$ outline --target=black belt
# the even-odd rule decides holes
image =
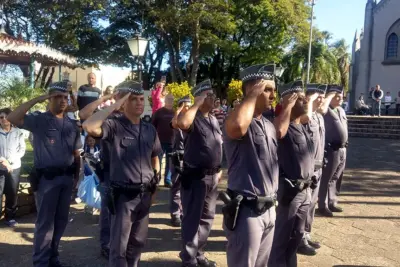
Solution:
[[[196,179],[196,178],[200,179],[204,178],[204,175],[213,175],[218,173],[221,171],[221,167],[219,166],[212,168],[208,169],[198,168],[192,168],[185,165],[184,168],[184,172],[189,174],[193,174],[191,176],[191,178]]]
[[[41,168],[37,168],[36,171],[39,177],[44,176],[46,180],[51,180],[58,176],[71,176],[75,174],[76,168],[75,164],[73,164],[67,167],[53,167]]]
[[[284,179],[294,187],[292,188],[297,188],[300,192],[308,188],[312,183],[313,182],[312,179],[299,179],[293,180],[286,178]]]
[[[111,182],[111,188],[113,189],[115,193],[119,194],[123,194],[127,196],[135,196],[138,194],[142,193],[151,192],[151,184],[149,183],[128,184],[125,183]]]
[[[338,150],[342,148],[347,148],[348,146],[348,142],[347,142],[343,144],[332,143],[328,143],[327,145],[334,150]]]

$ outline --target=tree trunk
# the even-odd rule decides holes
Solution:
[[[50,69],[48,68],[50,67],[45,67],[43,71],[43,73],[41,79],[40,88],[45,89],[45,87],[46,79]]]
[[[180,67],[180,42],[178,39],[175,43],[175,48],[174,52],[175,62],[176,65],[175,65],[177,73],[179,77],[180,82],[186,81],[182,71]]]
[[[173,47],[168,37],[164,32],[163,34],[164,38],[166,42],[169,55],[170,71],[172,82],[177,82],[176,68],[176,64],[175,60],[174,51]]]
[[[42,73],[44,68],[43,64],[41,64],[41,66],[34,82],[34,86],[36,89],[37,83]]]
[[[197,75],[199,67],[199,61],[200,41],[199,37],[200,23],[200,18],[198,18],[196,22],[196,29],[193,37],[192,46],[192,51],[191,53],[193,61],[189,83],[190,86],[195,86],[197,79]]]
[[[45,88],[47,89],[52,81],[53,76],[55,71],[55,67],[52,67],[51,70],[50,75],[46,83]]]

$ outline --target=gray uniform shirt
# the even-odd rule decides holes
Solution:
[[[291,122],[285,137],[279,140],[278,151],[279,165],[281,173],[286,178],[291,180],[304,179],[310,179],[314,172],[314,161],[315,151],[313,143],[309,134],[304,125]]]
[[[139,124],[132,124],[124,115],[117,118],[108,119],[103,123],[102,128],[103,135],[102,139],[107,140],[110,144],[110,180],[119,182],[136,184],[141,183],[149,183],[152,179],[154,175],[151,159],[158,156],[161,152],[161,146],[154,126],[143,121]]]
[[[59,167],[67,167],[73,164],[74,160],[74,151],[82,148],[81,137],[76,122],[72,120],[65,114],[64,118],[58,118],[48,111],[43,113],[33,113],[25,116],[22,128],[32,132],[33,136],[34,156],[34,164],[36,168]]]
[[[311,137],[311,139],[314,145],[315,153],[315,157],[316,165],[318,161],[322,165],[322,162],[324,157],[325,139],[325,128],[324,119],[322,115],[316,112],[313,112],[312,116],[309,122],[306,126],[309,133]]]
[[[210,113],[208,117],[204,117],[200,111],[198,111],[192,124],[189,130],[188,130],[185,144],[184,161],[185,163],[194,168],[212,169],[221,165],[222,157],[222,133],[217,119]]]
[[[257,196],[268,196],[276,193],[278,186],[278,181],[279,171],[277,149],[276,131],[273,125],[269,120],[262,116],[261,119],[253,119],[245,136],[240,139],[234,140],[229,138],[224,129],[224,147],[228,164],[228,188],[236,192],[250,197]]]
[[[110,161],[110,144],[107,140],[103,139],[100,141],[101,149],[101,158],[103,162],[104,166],[105,166],[109,165]],[[111,119],[116,118],[122,116],[122,113],[118,112],[114,112],[107,118]]]
[[[341,145],[345,144],[348,140],[348,129],[347,118],[345,112],[340,106],[335,109],[329,108],[327,112],[324,116],[325,127],[326,131],[326,138],[325,142],[330,144]]]

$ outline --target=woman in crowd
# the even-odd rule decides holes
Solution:
[[[167,88],[166,88],[164,83],[160,82],[158,82],[155,87],[155,89],[151,91],[152,103],[152,113],[153,115],[156,111],[164,106],[164,99],[168,92]]]
[[[114,102],[115,104],[115,100],[112,98],[109,99],[102,103],[99,107],[101,109],[105,108],[113,104]],[[112,88],[113,90],[112,86],[107,86],[103,93],[103,96],[109,96],[113,94]]]
[[[17,225],[15,218],[17,207],[17,193],[19,186],[20,177],[21,159],[24,156],[26,148],[24,134],[20,129],[15,127],[7,120],[7,116],[12,112],[10,108],[0,109],[0,211],[1,207],[2,196],[4,192],[6,198],[5,203],[5,222],[8,226],[13,227]]]

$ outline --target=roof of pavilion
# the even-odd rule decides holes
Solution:
[[[32,58],[36,61],[46,66],[55,66],[60,65],[67,66],[73,68],[78,66],[76,58],[65,54],[47,46],[43,45],[38,45],[34,43],[26,41],[21,38],[16,38],[12,36],[7,34],[3,29],[0,29],[0,63],[3,63],[13,65],[28,65]]]

